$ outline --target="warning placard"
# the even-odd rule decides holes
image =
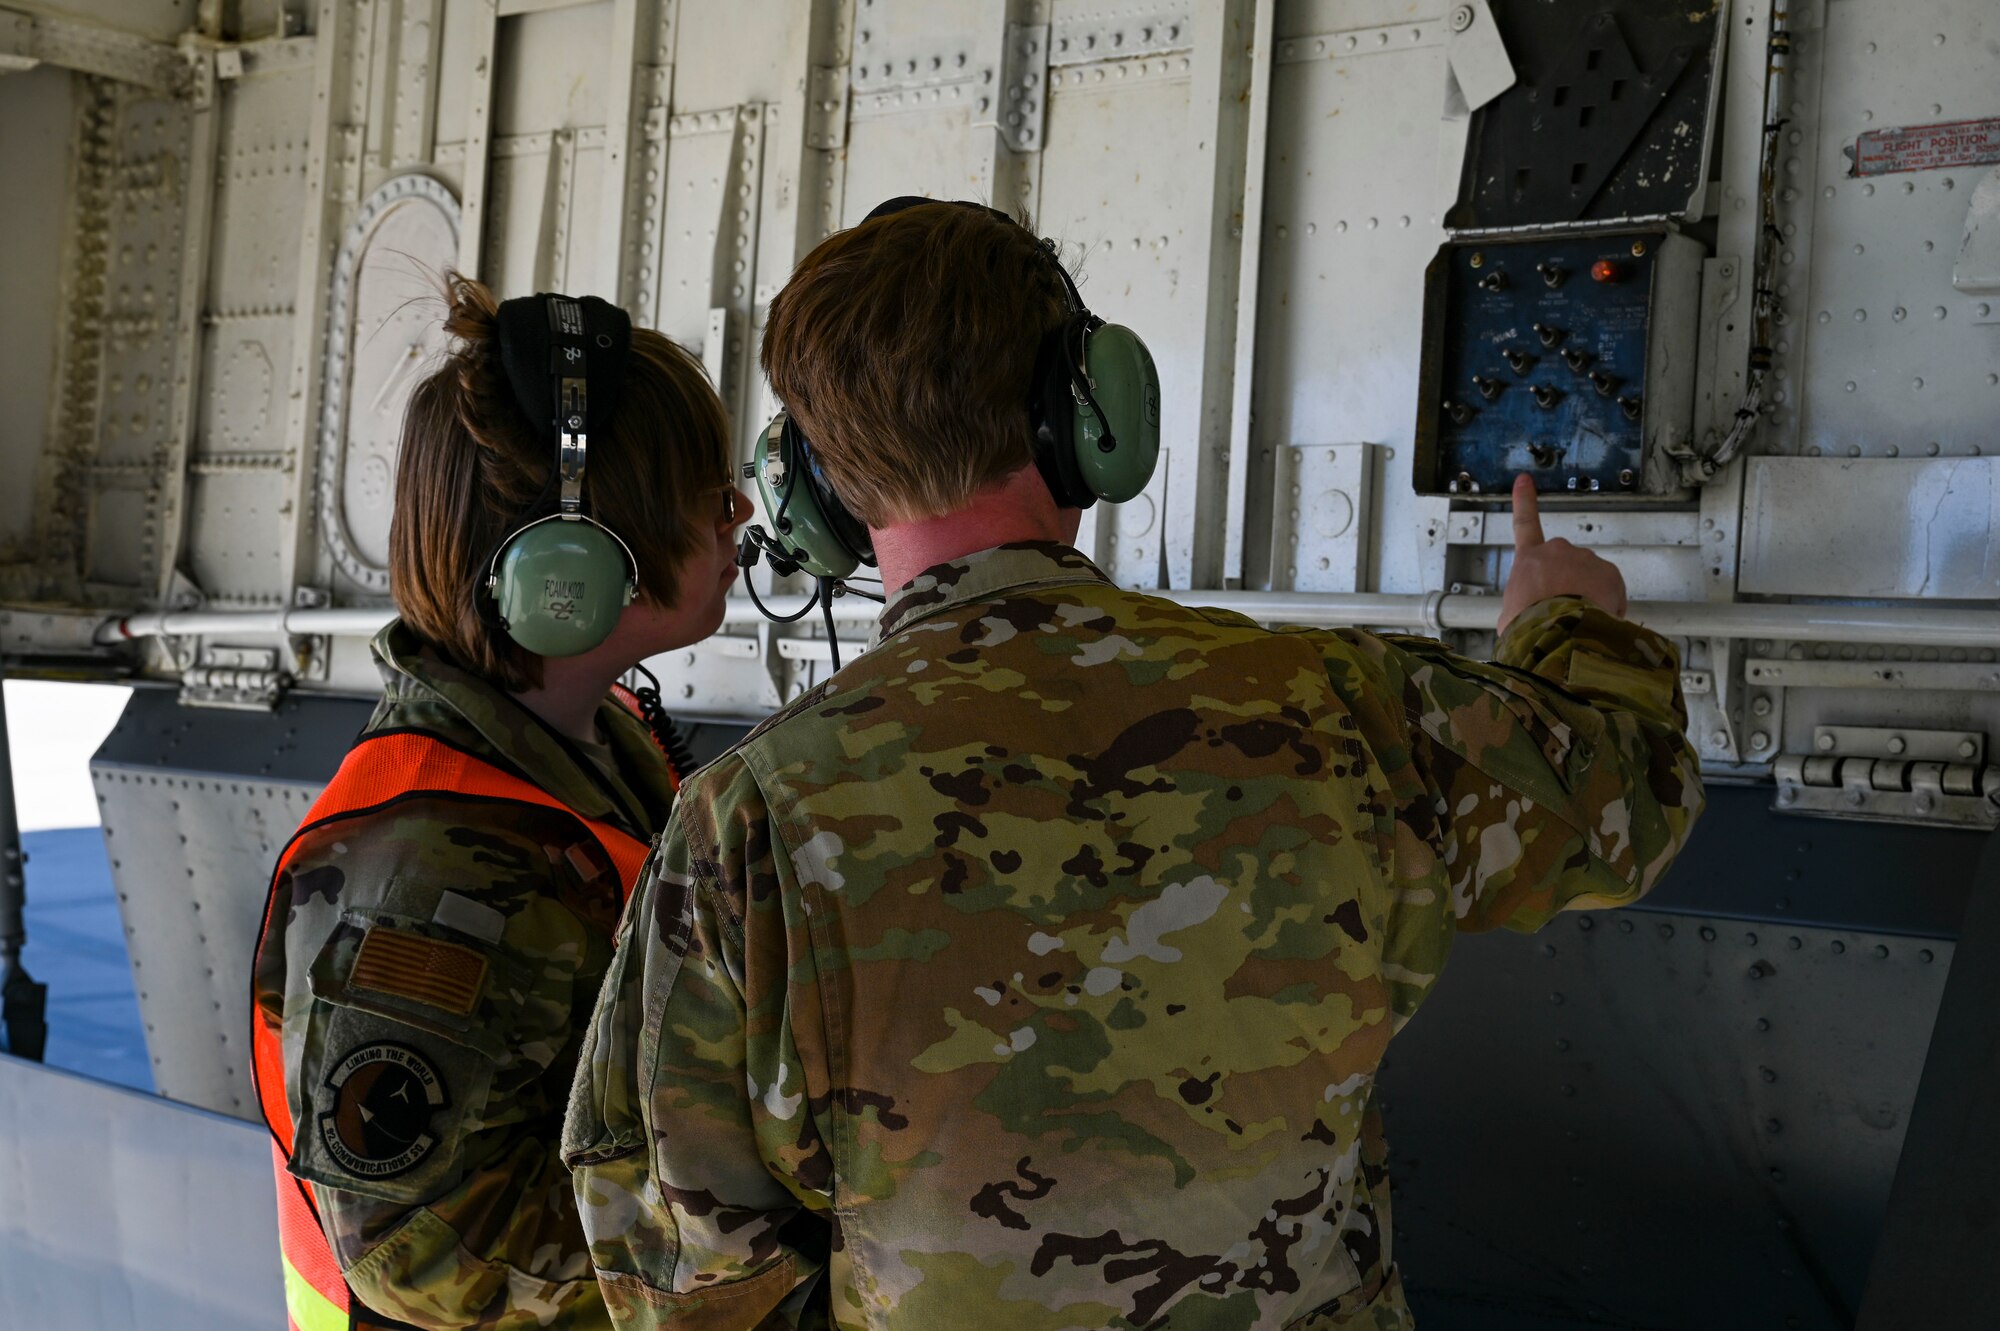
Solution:
[[[1983,119],[1871,131],[1861,135],[1854,147],[1848,150],[1854,177],[2000,163],[2000,119]]]

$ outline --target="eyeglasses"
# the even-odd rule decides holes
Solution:
[[[749,517],[749,512],[740,510],[739,505],[747,506],[750,501],[737,490],[734,484],[727,484],[713,492],[720,495],[720,509],[717,515],[720,525],[732,526]]]

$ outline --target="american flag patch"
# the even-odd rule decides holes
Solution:
[[[364,935],[350,977],[351,985],[425,1004],[458,1015],[470,1014],[478,998],[489,966],[486,957],[473,949],[378,925]]]

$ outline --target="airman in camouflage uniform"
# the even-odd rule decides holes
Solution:
[[[580,1061],[564,1142],[600,1281],[618,1325],[690,1328],[1291,1328],[1410,1327],[1394,1255],[1374,1078],[1386,1045],[1431,989],[1459,930],[1534,929],[1562,909],[1630,903],[1656,883],[1687,836],[1703,799],[1670,642],[1573,596],[1541,601],[1507,627],[1492,665],[1461,658],[1434,641],[1350,631],[1281,630],[1116,588],[1075,549],[1041,543],[1004,546],[930,568],[890,601],[875,648],[762,727],[690,784],[620,927],[620,944]]]
[[[575,816],[542,805],[469,797],[421,795],[341,817],[305,829],[277,883],[270,927],[253,977],[259,1020],[281,1021],[286,1089],[296,1136],[290,1171],[313,1185],[322,1223],[351,1290],[397,1325],[491,1328],[608,1326],[556,1144],[582,1028],[608,963],[623,885],[608,855]],[[611,758],[586,754],[491,684],[444,661],[396,621],[375,640],[386,689],[363,737],[415,730],[536,784],[578,813],[647,840],[664,821],[673,799],[667,768],[645,725],[609,699],[597,711]],[[366,956],[361,941],[376,926],[432,964],[390,982],[396,955]],[[459,973],[434,964],[438,956],[465,959]]]

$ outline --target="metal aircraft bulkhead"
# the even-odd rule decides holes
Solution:
[[[1984,764],[2000,719],[1999,287],[1991,263],[2000,119],[1990,0],[1742,0],[1668,6],[1647,0],[294,0],[262,4],[0,3],[0,178],[23,183],[2,204],[0,642],[10,671],[144,682],[94,769],[159,1086],[175,1098],[247,1115],[247,967],[271,860],[356,730],[378,685],[365,640],[386,618],[387,515],[402,404],[438,346],[436,273],[451,264],[511,295],[549,287],[606,294],[699,355],[727,403],[742,459],[774,407],[755,360],[771,300],[810,248],[890,194],[977,197],[1026,214],[1060,243],[1094,309],[1145,334],[1163,375],[1163,461],[1143,496],[1088,513],[1078,542],[1116,581],[1277,621],[1419,630],[1487,651],[1511,541],[1492,491],[1542,438],[1491,430],[1473,496],[1439,454],[1446,355],[1525,340],[1545,362],[1488,400],[1458,364],[1453,403],[1582,415],[1626,452],[1589,470],[1556,465],[1548,530],[1617,562],[1641,618],[1681,648],[1694,743],[1725,790],[1649,914],[1565,919],[1542,936],[1466,939],[1441,990],[1394,1047],[1385,1080],[1405,1267],[1427,1326],[1840,1327],[1855,1308],[1971,872],[1967,844],[2000,817]],[[766,626],[738,593],[716,638],[652,662],[676,713],[751,721],[827,677],[831,652],[817,625]],[[1587,293],[1615,336],[1542,348],[1527,299]],[[1466,260],[1450,273],[1494,318],[1426,320],[1425,270],[1441,253]],[[1590,374],[1645,381],[1635,423]],[[1481,288],[1470,254],[1506,252],[1509,287]],[[795,610],[801,585],[756,570],[765,600]],[[1595,284],[1589,266],[1622,257],[1631,282]],[[1617,232],[1623,255],[1582,252]]]

